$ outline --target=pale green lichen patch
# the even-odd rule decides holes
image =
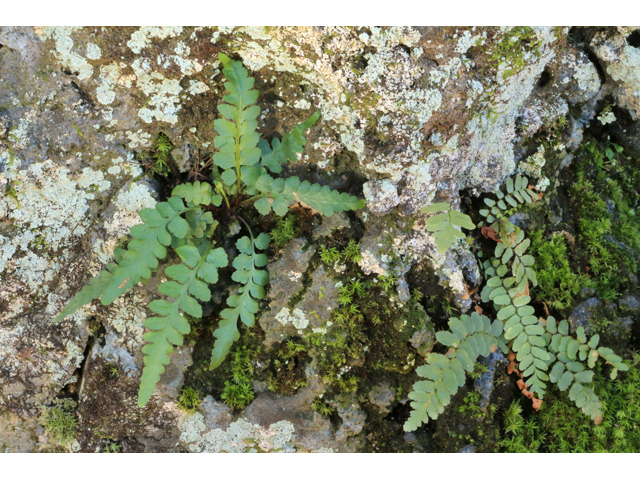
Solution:
[[[42,36],[43,39],[50,38],[54,39],[56,47],[55,53],[62,65],[71,71],[78,74],[78,79],[83,80],[90,78],[93,73],[93,66],[87,62],[85,58],[78,54],[72,51],[74,48],[74,41],[71,36],[72,32],[82,27],[46,27]]]
[[[131,35],[131,39],[127,42],[127,46],[135,53],[139,54],[141,51],[152,43],[154,39],[163,40],[167,38],[179,36],[183,29],[182,27],[160,27],[146,26],[141,28]]]
[[[180,441],[185,443],[191,452],[214,453],[225,452],[229,453],[272,452],[295,451],[291,443],[292,435],[295,430],[293,424],[288,421],[280,421],[265,427],[250,423],[243,419],[233,422],[226,431],[219,428],[209,429],[205,424],[203,415],[197,412],[186,417],[180,426],[181,433]]]
[[[79,174],[72,174],[68,168],[59,166],[49,160],[31,165],[23,170],[19,170],[20,160],[15,159],[14,166],[1,175],[5,182],[10,181],[16,185],[16,198],[8,197],[0,198],[0,216],[9,219],[16,227],[20,227],[21,231],[0,246],[0,272],[15,268],[19,279],[27,284],[32,292],[38,290],[47,279],[46,275],[50,276],[59,270],[60,265],[59,261],[70,254],[66,248],[71,246],[76,239],[85,234],[91,222],[86,216],[90,201],[96,199],[96,193],[103,192],[110,187],[110,182],[104,178],[104,174],[87,167]],[[54,258],[45,258],[29,250],[36,241],[43,242],[53,251],[61,251],[62,256]],[[24,252],[21,256],[14,255],[17,250]],[[47,292],[48,288],[45,284],[43,291]]]
[[[283,307],[280,311],[274,318],[284,326],[290,323],[299,331],[304,329],[308,326],[309,322],[304,312],[298,308],[294,308],[291,312],[288,307]]]

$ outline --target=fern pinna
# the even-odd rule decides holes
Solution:
[[[569,398],[598,424],[601,420],[601,403],[590,386],[596,361],[601,357],[612,366],[611,378],[615,378],[618,370],[624,371],[629,368],[610,348],[598,347],[599,334],[588,338],[580,326],[572,337],[569,333],[569,323],[565,320],[558,322],[550,315],[545,319],[536,316],[534,308],[530,306],[529,285],[537,285],[533,256],[526,254],[530,243],[520,228],[506,220],[520,205],[537,201],[541,196],[529,187],[527,177],[518,175],[515,180],[508,178],[506,184],[507,193],[496,192],[497,200],[487,198],[483,201],[490,208],[479,210],[490,225],[481,225],[486,236],[496,241],[494,255],[483,264],[487,281],[480,295],[483,302],[492,302],[498,316],[492,323],[486,316],[474,313],[449,320],[449,330],[436,333],[438,342],[449,348],[444,354],[428,353],[425,364],[417,368],[416,373],[425,379],[414,384],[414,389],[409,395],[412,411],[404,427],[406,431],[413,431],[430,419],[436,420],[450,402],[451,398],[465,382],[465,372],[471,372],[478,357],[488,355],[499,348],[506,354],[512,352],[524,381],[523,390],[538,405],[544,397],[548,382],[557,384],[561,391],[569,390]],[[428,219],[427,228],[436,232],[435,238],[438,251],[444,253],[456,239],[465,237],[452,226],[472,228],[471,219],[465,215],[451,210]],[[450,209],[449,205],[442,203],[424,207],[423,212],[432,213]]]
[[[260,214],[267,215],[272,211],[284,217],[292,203],[299,203],[329,217],[336,212],[363,208],[364,201],[294,177],[283,179],[270,176],[282,172],[282,166],[290,161],[296,161],[306,143],[304,132],[316,123],[320,116],[319,111],[284,135],[269,142],[261,138],[257,130],[260,109],[256,104],[259,92],[253,88],[254,82],[240,62],[220,54],[227,94],[218,109],[222,117],[214,121],[216,153],[212,157],[211,182],[196,181],[175,186],[169,199],[139,212],[142,223],[131,228],[132,239],[126,251],[116,248],[113,262],[78,293],[58,315],[55,321],[60,321],[94,299],[100,298],[102,305],[108,305],[139,283],[148,281],[167,255],[167,248],[174,250],[180,262],[166,268],[165,273],[169,280],[160,284],[158,292],[168,298],[154,300],[147,306],[156,315],[146,319],[145,328],[144,365],[138,399],[139,406],[145,406],[151,397],[175,346],[182,345],[184,336],[192,330],[187,317],[201,318],[203,313],[200,303],[212,300],[209,286],[218,282],[218,269],[227,267],[230,260],[225,249],[215,246],[214,233],[221,224],[213,216],[226,211],[224,218],[237,218],[249,233],[235,242],[238,253],[231,263],[234,270],[232,278],[241,285],[226,301],[228,307],[221,311],[218,326],[213,333],[215,339],[210,368],[215,368],[221,364],[240,335],[239,321],[249,327],[253,326],[269,279],[265,268],[269,260],[262,251],[268,248],[270,237],[264,233],[254,236],[249,224],[242,215],[243,209],[253,205]]]

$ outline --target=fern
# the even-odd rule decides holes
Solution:
[[[364,201],[344,193],[333,191],[327,186],[321,186],[317,184],[311,184],[306,181],[302,182],[296,177],[290,177],[285,180],[281,179],[274,179],[267,174],[262,174],[255,184],[255,188],[262,193],[256,196],[255,208],[262,214],[267,215],[272,209],[278,216],[283,216],[287,213],[289,206],[292,202],[300,202],[316,210],[323,215],[327,216],[347,210],[354,210],[364,207]]]
[[[268,262],[267,255],[257,252],[268,247],[270,237],[262,232],[255,239],[248,223],[242,217],[242,207],[253,203],[258,211],[265,215],[272,211],[281,216],[285,215],[292,203],[297,202],[328,216],[335,213],[364,207],[364,201],[297,178],[274,179],[266,172],[280,173],[286,161],[295,161],[306,143],[304,132],[316,123],[320,116],[319,111],[284,135],[281,140],[261,141],[256,129],[260,110],[256,103],[259,93],[253,88],[254,80],[240,63],[220,53],[228,93],[218,108],[222,117],[214,122],[216,152],[212,158],[211,183],[199,181],[177,185],[168,201],[159,203],[153,208],[139,211],[143,224],[131,228],[132,239],[126,252],[117,248],[114,254],[116,262],[112,263],[77,294],[57,317],[57,322],[98,297],[105,306],[140,282],[147,282],[167,253],[167,246],[175,251],[181,262],[166,268],[165,272],[169,280],[160,284],[158,291],[169,299],[156,299],[149,304],[149,309],[156,314],[145,321],[144,366],[137,404],[142,407],[149,401],[174,349],[191,330],[187,317],[199,318],[203,315],[200,302],[211,301],[209,286],[219,281],[218,269],[228,267],[228,256],[222,248],[214,248],[213,236],[219,224],[212,215],[219,213],[224,198],[227,210],[222,218],[234,216],[245,225],[250,235],[239,238],[236,243],[239,254],[234,258],[232,279],[241,285],[227,300],[228,308],[222,309],[218,326],[213,333],[215,340],[211,363],[212,369],[220,365],[239,336],[238,319],[248,327],[253,327],[269,278],[264,268]]]
[[[528,186],[528,180],[526,176],[517,175],[515,181],[511,178],[506,179],[507,195],[500,191],[496,192],[497,201],[489,198],[484,199],[485,203],[490,209],[482,209],[478,212],[487,219],[487,222],[492,223],[512,215],[521,204],[526,204],[537,201],[543,196],[541,194],[534,192],[532,188]]]
[[[227,300],[228,308],[224,309],[220,315],[222,319],[213,334],[216,339],[214,346],[210,368],[213,369],[220,365],[228,353],[231,346],[240,336],[237,323],[239,318],[248,327],[253,327],[255,320],[255,314],[259,311],[257,299],[263,299],[265,294],[264,287],[268,282],[268,272],[257,268],[267,266],[268,260],[266,255],[256,253],[256,249],[265,250],[270,242],[270,237],[262,232],[255,241],[251,233],[251,238],[244,236],[237,241],[236,246],[241,253],[234,259],[233,266],[236,270],[231,278],[242,284],[238,291],[239,295],[231,295]]]
[[[212,249],[211,243],[205,240],[197,247],[190,245],[183,245],[175,250],[184,263],[168,266],[165,274],[176,281],[168,281],[161,284],[158,289],[160,293],[175,299],[172,303],[162,299],[152,301],[148,308],[158,315],[147,319],[144,326],[151,330],[143,336],[148,343],[143,348],[145,368],[142,375],[138,401],[139,406],[144,406],[150,398],[161,375],[164,371],[164,365],[169,364],[169,355],[173,350],[173,345],[182,345],[184,336],[190,332],[190,324],[180,311],[182,311],[195,318],[202,318],[202,309],[197,300],[208,302],[211,297],[208,285],[218,282],[217,269],[228,265],[227,255],[222,248]]]
[[[410,396],[413,410],[404,427],[407,431],[415,430],[430,418],[435,420],[444,410],[451,397],[465,381],[463,370],[471,372],[478,356],[487,356],[492,349],[500,347],[504,353],[513,352],[529,395],[543,400],[548,382],[556,384],[561,391],[569,390],[569,398],[598,424],[601,420],[602,406],[590,385],[596,361],[601,357],[613,367],[611,378],[629,368],[610,348],[597,348],[599,335],[588,339],[582,327],[577,329],[575,338],[569,335],[569,324],[565,319],[558,323],[550,315],[546,320],[536,317],[534,308],[530,306],[529,284],[537,285],[533,256],[527,254],[530,243],[521,229],[506,220],[520,205],[537,201],[542,197],[528,186],[526,177],[517,176],[515,181],[507,179],[507,195],[497,191],[498,201],[487,199],[483,200],[492,209],[479,211],[491,223],[487,236],[497,241],[494,256],[483,263],[487,281],[481,293],[482,302],[492,302],[498,315],[492,325],[488,318],[474,313],[470,318],[464,315],[449,321],[450,331],[437,332],[436,338],[442,344],[450,348],[445,355],[431,353],[426,357],[427,364],[417,368],[416,374],[429,380],[417,381]],[[453,223],[445,212],[431,218],[427,226],[430,231],[443,232],[440,237],[439,251],[447,249],[460,234],[447,233]],[[422,209],[426,214],[446,210],[450,205],[440,203]]]
[[[416,373],[427,380],[420,381],[414,384],[414,390],[409,394],[409,398],[415,401],[410,404],[413,409],[404,427],[406,431],[412,431],[419,427],[421,423],[427,423],[429,417],[434,420],[442,413],[459,387],[464,386],[466,379],[465,371],[471,373],[479,356],[488,356],[501,342],[499,338],[503,330],[503,323],[497,319],[492,323],[486,316],[473,312],[471,316],[463,315],[459,318],[453,318],[449,320],[450,331],[441,331],[436,334],[437,340],[444,345],[450,347],[446,354],[431,353],[427,354],[427,364],[417,368]]]
[[[108,264],[107,271],[102,271],[97,278],[92,280],[90,285],[84,287],[81,291],[56,318],[57,322],[92,300],[101,297],[102,305],[109,305],[119,296],[125,293],[140,281],[146,282],[158,267],[158,259],[165,259],[167,251],[165,247],[171,244],[172,235],[184,238],[188,230],[188,223],[180,215],[192,209],[185,206],[180,198],[171,197],[168,202],[157,203],[154,209],[144,209],[139,212],[143,224],[133,226],[130,233],[135,238],[129,243],[127,252],[117,248],[114,253],[117,263]]]
[[[474,229],[475,227],[470,217],[455,210],[447,203],[437,203],[421,208],[421,213],[432,213],[443,212],[429,218],[427,222],[427,230],[435,233],[433,235],[438,253],[444,254],[454,243],[458,239],[464,239],[465,235],[459,230],[454,227],[459,227],[467,229]]]
[[[273,173],[280,173],[282,170],[282,164],[285,164],[288,160],[293,162],[297,160],[297,154],[301,153],[306,142],[304,132],[316,123],[320,116],[320,111],[318,110],[308,119],[304,122],[297,125],[289,132],[285,133],[281,141],[276,138],[272,139],[271,147],[266,140],[260,140],[258,145],[262,152],[261,166],[268,168]]]

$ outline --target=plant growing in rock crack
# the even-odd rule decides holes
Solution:
[[[287,161],[296,161],[307,141],[303,133],[319,119],[319,111],[284,135],[282,139],[262,140],[256,130],[260,109],[256,104],[259,92],[253,88],[254,82],[240,62],[220,54],[228,94],[217,108],[222,116],[213,123],[218,136],[213,140],[217,151],[212,157],[211,180],[177,185],[169,199],[139,213],[143,223],[130,228],[133,238],[126,251],[117,248],[114,252],[115,260],[76,295],[55,319],[59,321],[82,306],[100,297],[102,305],[108,305],[139,283],[148,281],[166,256],[168,246],[177,253],[180,263],[167,267],[165,271],[170,280],[160,284],[158,291],[172,300],[154,299],[147,307],[157,315],[145,321],[144,365],[138,399],[139,407],[147,404],[175,346],[183,344],[183,337],[190,332],[190,325],[183,312],[195,318],[202,318],[202,307],[198,301],[206,302],[211,299],[209,285],[218,283],[218,269],[226,267],[230,260],[222,247],[215,248],[213,236],[220,223],[216,218],[237,218],[249,233],[236,241],[239,253],[232,261],[234,271],[231,278],[241,286],[226,299],[228,307],[221,311],[218,327],[213,333],[215,340],[210,367],[214,369],[222,363],[233,344],[239,337],[238,320],[252,328],[259,309],[258,301],[264,297],[269,278],[264,268],[269,260],[262,252],[269,246],[270,238],[265,232],[255,236],[242,212],[252,204],[260,214],[267,215],[272,211],[279,216],[284,216],[292,203],[297,202],[326,216],[338,212],[363,208],[364,201],[321,185],[300,181],[298,177],[274,178],[269,173],[279,174]]]
[[[497,199],[484,198],[487,208],[480,211],[490,225],[480,225],[485,236],[496,241],[494,256],[483,263],[487,282],[481,293],[483,302],[492,301],[498,317],[492,322],[488,317],[477,312],[448,320],[449,330],[436,332],[438,342],[449,348],[445,354],[428,353],[425,364],[417,368],[417,374],[425,379],[414,384],[414,389],[410,394],[412,411],[404,427],[408,431],[415,430],[430,418],[435,420],[444,410],[460,387],[465,384],[467,374],[473,372],[475,363],[479,356],[487,356],[499,348],[510,357],[509,372],[515,371],[522,378],[517,382],[524,395],[531,399],[536,410],[540,407],[548,382],[556,383],[561,391],[569,390],[569,398],[597,423],[602,422],[602,406],[591,385],[597,360],[602,358],[613,367],[610,376],[615,379],[618,370],[625,371],[629,368],[610,348],[598,347],[599,334],[588,339],[582,327],[577,328],[575,338],[569,334],[569,323],[565,320],[558,322],[550,315],[545,319],[536,317],[534,308],[530,306],[529,283],[537,285],[533,256],[526,254],[530,243],[522,230],[507,220],[519,205],[539,200],[542,196],[528,186],[527,178],[519,175],[506,181],[507,194],[497,191]]]

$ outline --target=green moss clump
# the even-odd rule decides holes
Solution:
[[[45,409],[41,417],[41,421],[49,437],[61,446],[67,446],[74,440],[76,431],[77,421],[75,414],[77,403],[71,399],[57,400],[56,405]]]
[[[307,347],[302,343],[289,338],[272,356],[272,374],[269,383],[269,390],[284,395],[291,395],[298,389],[306,386],[306,379],[304,371],[304,364],[308,358],[307,351]]]
[[[572,271],[566,239],[561,235],[553,235],[549,240],[540,229],[530,233],[531,245],[530,253],[534,256],[537,269],[537,275],[538,285],[535,290],[537,298],[545,302],[550,306],[561,311],[570,307],[574,297],[584,287],[589,283],[589,279],[583,274],[578,274]]]
[[[313,401],[312,405],[312,409],[321,415],[328,416],[332,415],[336,410],[328,404],[322,399],[318,397]]]
[[[276,227],[271,231],[270,235],[273,242],[278,248],[282,247],[291,240],[295,237],[295,216],[291,215],[286,216],[277,220]]]
[[[598,292],[599,296],[606,300],[613,300],[623,293],[631,275],[638,271],[638,262],[631,248],[640,249],[640,219],[636,218],[635,211],[640,205],[640,193],[637,188],[640,177],[636,162],[623,155],[621,147],[610,142],[598,142],[592,140],[583,144],[576,170],[577,180],[571,188],[571,193],[578,210],[578,239],[587,252],[588,269],[592,275],[593,286]]]
[[[531,52],[538,56],[540,55],[539,49],[542,43],[532,28],[524,26],[520,26],[512,29],[497,43],[491,48],[490,64],[496,70],[498,65],[504,62],[509,66],[502,73],[502,77],[505,79],[515,74],[527,65],[524,59],[525,53]]]
[[[221,395],[222,400],[228,405],[236,409],[241,409],[246,407],[254,398],[254,393],[252,384],[252,380],[254,375],[253,359],[258,352],[244,345],[242,346],[237,346],[233,352],[230,364],[231,376],[231,381],[225,381],[225,386]]]
[[[603,374],[600,366],[594,380],[594,391],[603,403],[603,421],[598,426],[586,416],[566,397],[553,388],[546,397],[540,413],[525,420],[522,415],[522,411],[511,411],[505,419],[508,436],[500,444],[500,449],[505,452],[517,453],[540,452],[583,452],[587,453],[610,452],[624,452],[635,453],[640,451],[640,410],[638,406],[640,399],[640,357],[636,354],[630,362],[625,362],[631,368],[622,379],[612,380]]]
[[[178,405],[184,410],[190,412],[194,411],[198,408],[202,401],[197,391],[189,386],[185,386],[182,390],[180,395],[178,398]]]

